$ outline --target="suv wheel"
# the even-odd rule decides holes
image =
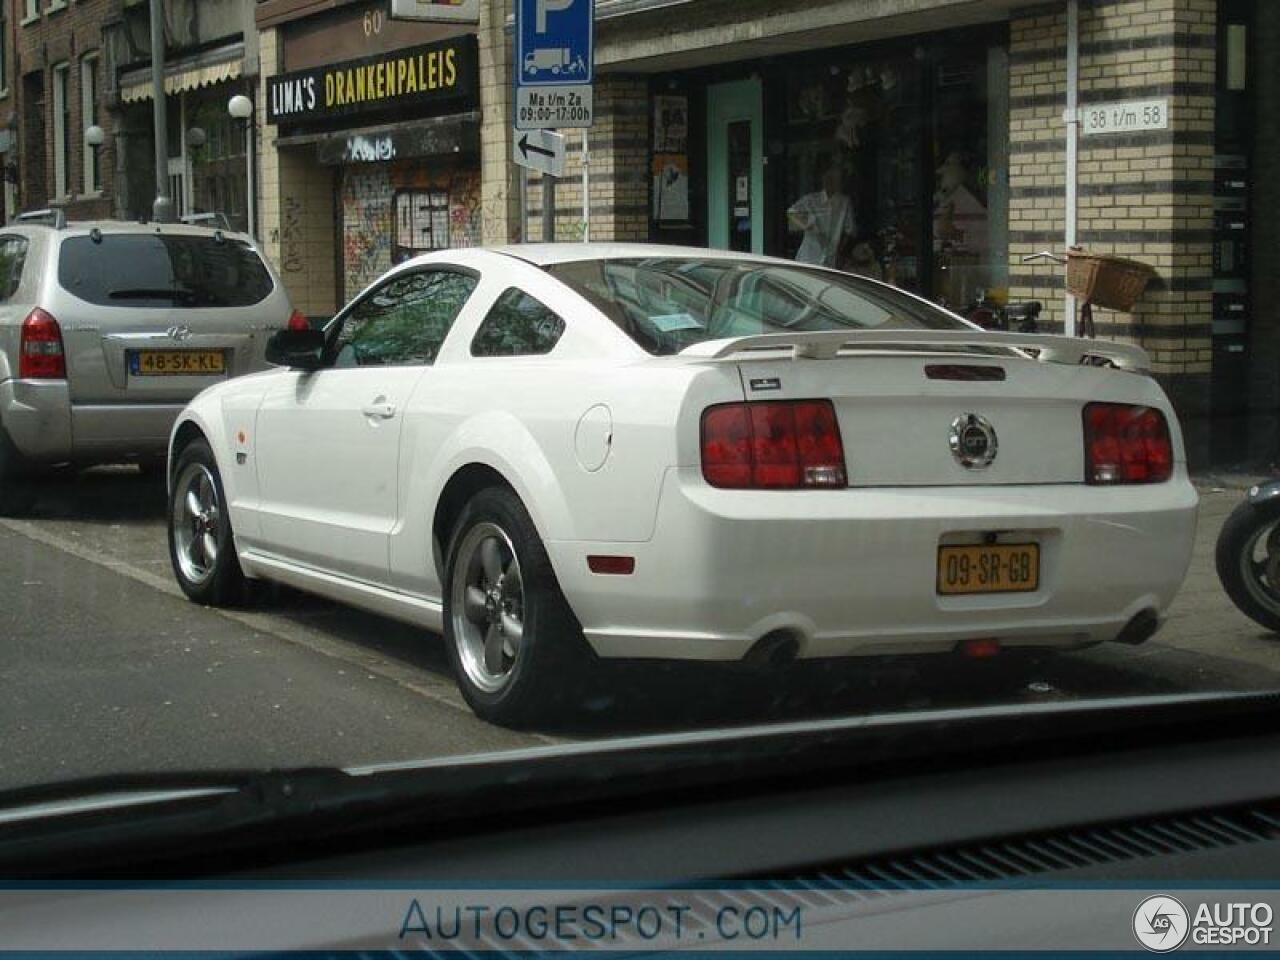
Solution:
[[[5,431],[0,427],[0,515],[11,515],[25,512],[29,509],[35,498],[35,490],[30,480],[28,467]]]

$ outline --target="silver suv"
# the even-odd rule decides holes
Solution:
[[[185,224],[149,224],[107,221],[66,224],[60,214],[50,214],[41,222],[26,218],[0,229],[0,511],[19,509],[30,493],[29,478],[43,467],[65,463],[80,465],[137,461],[145,470],[162,469],[171,425],[188,401],[203,389],[225,379],[265,368],[264,347],[272,331],[307,323],[291,306],[284,288],[248,236]]]

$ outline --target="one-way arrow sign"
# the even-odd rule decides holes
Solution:
[[[551,130],[538,130],[518,131],[514,132],[513,147],[513,158],[517,164],[558,178],[563,175],[565,158],[565,139],[563,135]]]

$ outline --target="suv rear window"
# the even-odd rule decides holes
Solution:
[[[241,241],[194,235],[104,234],[96,243],[92,237],[70,237],[61,244],[58,274],[59,284],[68,292],[94,305],[142,308],[220,308],[249,306],[263,301],[273,291],[273,280],[258,255]]]

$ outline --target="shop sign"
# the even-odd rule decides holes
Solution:
[[[465,22],[475,24],[479,23],[479,12],[480,0],[391,0],[391,15],[393,19],[399,19],[435,22]]]
[[[466,109],[477,100],[476,37],[468,35],[416,47],[387,52],[355,60],[288,73],[267,79],[268,123],[302,123],[334,117],[391,110],[440,114],[447,103],[451,111]]]
[[[1082,107],[1081,127],[1084,135],[1122,134],[1165,129],[1169,128],[1169,102],[1167,98],[1095,104]]]

